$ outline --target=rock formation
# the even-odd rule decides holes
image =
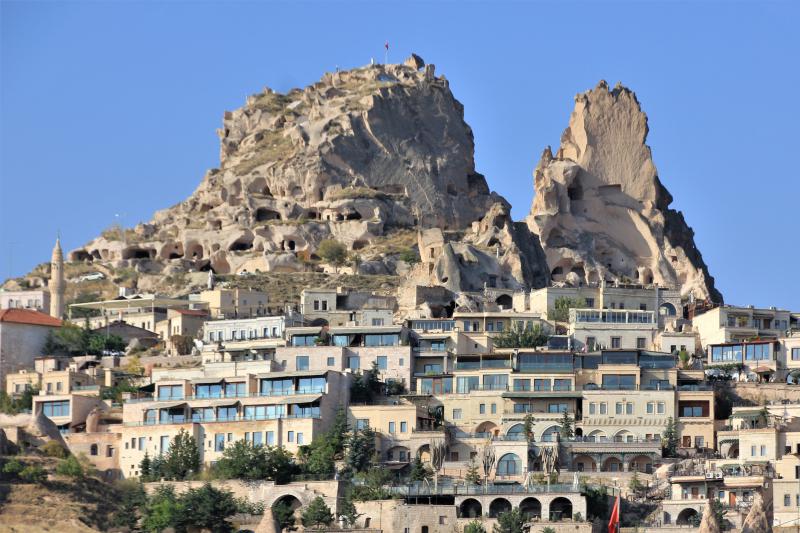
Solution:
[[[693,233],[680,213],[669,208],[672,198],[659,179],[647,144],[648,122],[634,93],[619,85],[611,91],[604,81],[595,88],[578,96],[567,128],[562,135],[560,148],[554,157],[549,147],[545,149],[534,173],[535,198],[527,221],[531,231],[538,234],[546,254],[552,281],[563,281],[573,272],[580,282],[618,281],[680,287],[683,295],[723,301],[693,240]]]
[[[18,446],[32,446],[37,447],[42,445],[51,440],[58,442],[66,449],[66,444],[57,426],[47,417],[43,413],[39,412],[38,414],[22,414],[12,415],[0,414],[0,427],[4,432],[8,440],[13,442]]]
[[[755,492],[752,505],[742,525],[742,533],[772,533],[771,522],[769,518],[767,508],[765,505],[764,500],[760,492]]]
[[[170,264],[186,269],[212,269],[219,274],[246,271],[294,271],[302,269],[301,259],[312,257],[320,240],[333,237],[358,251],[394,228],[438,227],[447,230],[463,230],[482,217],[500,197],[489,191],[485,178],[474,169],[472,131],[463,119],[463,107],[452,95],[446,78],[434,76],[434,67],[413,54],[403,65],[374,65],[325,75],[319,83],[281,95],[269,89],[248,98],[245,107],[225,114],[219,134],[221,167],[209,171],[196,191],[184,202],[156,214],[152,221],[122,235],[107,234],[70,253],[70,259],[111,261],[143,271],[158,272]]]
[[[704,507],[698,533],[721,533],[721,528],[718,520],[716,514],[713,509],[713,500],[709,499]]]

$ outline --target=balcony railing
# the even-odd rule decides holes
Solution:
[[[158,397],[148,396],[129,399],[124,403],[161,402],[192,401],[209,400],[239,399],[244,398],[271,397],[279,397],[326,393],[326,387],[313,387],[295,390],[278,390],[266,392],[260,392],[236,394],[205,395],[201,396],[190,395],[167,397]]]
[[[156,420],[137,422],[125,422],[124,426],[134,427],[164,425],[182,424],[205,423],[237,422],[258,421],[286,419],[320,419],[322,414],[276,414],[274,415],[260,415],[246,416],[224,417],[208,417],[200,419],[196,417],[186,416],[173,416],[162,419]]]

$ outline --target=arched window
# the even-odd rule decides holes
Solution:
[[[90,447],[90,455],[95,456],[99,455],[98,454],[98,448],[97,444],[92,444]]]
[[[497,471],[497,475],[519,475],[521,472],[522,466],[520,458],[515,453],[509,453],[502,456],[498,462]]]
[[[524,424],[516,424],[510,428],[507,432],[507,436],[518,438],[522,438],[524,435]]]

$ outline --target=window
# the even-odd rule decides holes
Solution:
[[[646,413],[649,414],[654,414],[655,408],[655,403],[653,402],[648,402],[647,404]]]
[[[621,348],[621,337],[611,337],[611,348],[613,349],[617,349]]]
[[[618,415],[624,414],[623,413],[623,405],[625,405],[621,402],[617,402],[616,405],[616,411],[614,412]]]
[[[784,504],[783,502],[784,507],[789,507],[791,504],[791,495],[789,494],[785,494],[784,497]]]
[[[800,361],[800,348],[792,348],[791,351],[791,359],[794,361]]]
[[[98,448],[97,444],[92,444],[90,447],[90,455],[95,456],[99,455],[98,454]]]
[[[363,430],[369,427],[369,419],[357,419],[356,422],[355,426],[356,430]]]
[[[586,342],[585,342],[587,350],[589,351],[593,351],[596,349],[597,343],[596,338],[591,336],[586,338]]]
[[[272,446],[275,444],[274,431],[267,431],[266,434],[266,443],[268,446]]]
[[[530,391],[530,379],[514,379],[513,385],[514,391]]]
[[[494,403],[492,403],[491,406],[491,414],[496,414],[497,412],[497,405]]]
[[[355,371],[359,370],[360,366],[360,357],[358,356],[348,356],[347,361],[347,368],[351,370],[351,371]]]
[[[331,367],[335,365],[335,357],[328,357],[327,360],[327,366]]]
[[[485,404],[480,404],[479,407],[479,414],[485,414],[486,409],[484,408],[486,407]]]
[[[56,385],[56,390],[58,391],[62,391],[63,385],[63,383],[61,382],[57,382]]]
[[[389,433],[392,434],[396,433],[396,424],[394,421],[390,421],[389,424]]]
[[[141,450],[145,450],[146,446],[146,438],[144,437],[139,437],[138,440],[138,450],[143,451]]]
[[[478,376],[470,376],[468,377],[458,377],[456,382],[457,388],[457,393],[462,394],[466,394],[470,392],[479,388],[480,384]]]
[[[607,414],[607,403],[605,402],[601,402],[599,405],[599,412],[601,415],[606,414]]]
[[[398,365],[398,366],[403,367],[404,365],[404,358],[399,358]]]
[[[591,415],[595,415],[596,413],[596,403],[590,403],[589,406],[589,414]]]
[[[645,349],[646,347],[646,338],[642,337],[638,337],[636,343],[637,350],[638,349]]]
[[[534,379],[534,391],[551,391],[551,379]]]
[[[384,371],[387,370],[387,356],[377,356],[376,361],[378,370]]]
[[[294,441],[294,431],[288,431],[287,436],[287,442],[293,443]]]
[[[610,390],[635,390],[636,386],[636,377],[633,375],[618,375],[609,374],[603,375],[602,384],[602,388]]]
[[[160,439],[160,454],[166,454],[169,450],[170,439],[169,436],[161,436]]]
[[[69,400],[64,400],[60,401],[42,402],[42,413],[48,417],[70,416],[70,404]]]
[[[568,411],[568,405],[565,403],[549,403],[548,406],[548,413],[564,413]]]
[[[572,388],[572,383],[570,379],[555,379],[553,389],[555,391],[570,391]]]
[[[240,382],[236,383],[225,383],[225,397],[245,397],[245,382]]]
[[[225,435],[221,433],[219,434],[215,434],[215,440],[214,438],[215,446],[215,451],[220,452],[224,451],[225,445]]]
[[[625,406],[625,411],[626,415],[632,415],[633,413],[633,404],[631,403],[626,403]]]
[[[111,458],[109,457],[113,457],[114,453],[114,447],[111,445],[107,445],[106,450],[106,457]]]
[[[665,403],[663,402],[658,402],[657,405],[657,414],[665,414]]]
[[[220,398],[222,394],[222,386],[219,382],[215,384],[199,384],[195,386],[196,394],[195,392],[197,398]]]
[[[453,409],[452,412],[452,419],[455,420],[460,420],[462,417],[462,410],[460,409]]]
[[[508,453],[501,457],[498,463],[497,470],[497,474],[502,476],[506,475],[510,476],[517,475],[521,472],[521,460],[516,454]]]
[[[297,443],[298,445],[302,445],[304,442],[304,437],[302,432],[298,432],[296,436]]]
[[[694,441],[695,447],[698,448],[703,448],[704,446],[704,437],[702,436],[695,436]]]
[[[304,371],[309,369],[309,356],[296,356],[296,371]]]
[[[762,456],[766,456],[766,449],[767,451],[766,445],[761,445],[760,449],[761,455]]]
[[[400,425],[400,429],[401,433],[406,433],[407,431],[407,422],[405,421],[401,421]]]

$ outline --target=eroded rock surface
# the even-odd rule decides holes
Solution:
[[[694,242],[694,234],[680,212],[670,209],[672,198],[659,179],[646,138],[648,131],[647,118],[633,92],[619,85],[611,91],[604,81],[595,88],[577,96],[568,127],[562,135],[560,147],[555,155],[547,147],[534,173],[535,197],[527,222],[532,232],[537,233],[546,254],[552,281],[573,279],[589,283],[607,280],[680,287],[683,295],[719,301],[723,300]]]

